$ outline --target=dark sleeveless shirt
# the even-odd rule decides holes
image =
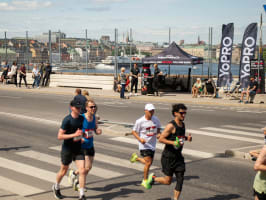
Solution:
[[[165,147],[162,154],[166,157],[170,157],[177,160],[181,161],[184,160],[184,159],[181,152],[182,152],[183,146],[179,147],[181,148],[176,149],[173,145],[165,144]],[[175,133],[173,134],[171,133],[166,139],[168,140],[175,141],[177,136],[185,136],[185,125],[182,121],[182,127],[179,127],[173,119],[170,123],[172,123],[174,125],[175,129]]]

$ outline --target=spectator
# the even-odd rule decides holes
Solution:
[[[45,73],[43,79],[42,86],[48,86],[48,83],[50,79],[50,75],[52,71],[52,65],[51,67],[50,63],[47,63],[45,67]]]
[[[41,62],[39,70],[40,74],[40,78],[39,82],[42,83],[43,82],[43,78],[45,66],[43,62]]]
[[[81,109],[80,114],[86,113],[87,112],[86,107],[86,101],[87,101],[86,97],[81,94],[82,93],[81,89],[77,88],[75,91],[75,95],[74,100],[81,102],[82,106]]]
[[[159,88],[159,75],[162,75],[162,73],[160,69],[159,69],[157,64],[154,64],[154,72],[153,81],[153,85],[154,95],[159,96],[158,90]]]
[[[254,77],[250,77],[250,82],[248,87],[247,90],[242,91],[239,103],[243,102],[244,95],[246,94],[246,99],[245,103],[248,103],[249,97],[253,95],[256,95],[256,90],[257,92],[258,85],[257,81],[255,81]],[[250,103],[253,103],[251,100]]]
[[[28,86],[27,87],[26,74],[26,69],[25,64],[22,63],[19,69],[19,76],[20,78],[19,83],[19,87],[21,87],[21,82],[23,78],[25,85],[26,89]]]
[[[200,77],[199,79],[198,77],[192,88],[192,98],[197,98],[198,95],[200,90],[202,89],[202,85]]]
[[[18,70],[17,63],[18,62],[14,61],[11,67],[10,73],[9,71],[8,73],[8,77],[10,77],[16,86],[17,88],[17,72]]]
[[[138,79],[140,72],[140,71],[137,64],[135,62],[134,66],[135,67],[131,69],[131,74],[130,72],[131,78],[131,91],[130,95],[132,95],[133,89],[135,86],[135,95],[137,95]]]
[[[125,72],[125,68],[123,67],[121,68],[120,79],[121,89],[120,93],[120,97],[121,99],[125,99],[124,92],[125,92],[125,88],[127,80],[127,76]]]
[[[36,65],[35,65],[32,71],[32,77],[34,80],[33,85],[32,83],[32,88],[34,88],[35,84],[37,88],[39,88],[40,78],[40,73]]]
[[[2,81],[4,85],[4,81],[7,77],[9,70],[10,67],[9,66],[7,61],[5,61],[3,67],[2,65],[3,71],[1,77],[1,83]]]

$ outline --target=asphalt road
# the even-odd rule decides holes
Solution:
[[[0,189],[9,189],[18,194],[20,190],[16,183],[24,184],[25,188],[29,185],[34,188],[23,195],[37,200],[51,199],[51,185],[54,181],[54,175],[58,169],[59,163],[55,161],[59,156],[58,146],[62,143],[55,138],[62,119],[68,112],[68,104],[73,97],[69,95],[35,94],[25,92],[7,91],[0,91],[0,171]],[[185,148],[195,152],[186,154],[187,166],[183,195],[183,199],[211,200],[216,199],[252,199],[252,184],[255,173],[252,168],[254,163],[248,161],[214,156],[205,158],[200,154],[203,152],[215,155],[214,153],[223,153],[226,149],[257,145],[258,143],[242,139],[264,140],[256,135],[261,133],[257,129],[265,123],[263,119],[265,115],[264,110],[219,106],[187,105],[189,109],[186,121],[187,129],[192,131],[193,142],[185,144]],[[128,164],[124,164],[132,152],[137,150],[137,146],[130,142],[123,141],[121,137],[134,140],[130,135],[129,137],[107,134],[95,138],[96,156],[94,167],[96,171],[88,177],[88,199],[156,199],[165,200],[170,199],[175,183],[170,186],[155,185],[151,190],[145,190],[139,186],[142,176],[142,166]],[[137,118],[143,115],[145,102],[130,100],[109,99],[97,96],[96,101],[99,107],[99,114],[102,120],[124,124],[133,124]],[[155,102],[156,113],[164,127],[172,119],[171,112],[171,104]],[[161,149],[157,150],[153,171],[158,175],[163,175],[160,171],[160,159]],[[62,192],[70,199],[74,199],[78,196],[67,186]],[[251,128],[251,131],[245,131],[241,129],[229,129],[224,127],[230,125]],[[226,137],[234,135],[223,131],[227,130],[240,131],[234,140]],[[205,135],[200,134],[196,131],[203,131]],[[214,132],[220,136],[209,135]],[[12,189],[13,182],[17,189]],[[207,128],[216,128],[216,131]],[[223,130],[217,131],[217,127]],[[250,136],[244,134],[250,132]],[[6,188],[9,184],[11,188]]]

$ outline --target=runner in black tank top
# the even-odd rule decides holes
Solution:
[[[162,168],[163,173],[167,176],[163,177],[159,177],[153,176],[153,182],[156,182],[167,185],[171,184],[173,176],[174,174],[176,177],[176,186],[174,192],[174,200],[178,200],[182,190],[183,180],[184,180],[185,166],[184,158],[182,154],[183,145],[185,140],[192,141],[191,134],[187,138],[185,135],[185,124],[182,122],[184,121],[187,109],[184,104],[175,104],[172,109],[172,113],[175,119],[168,123],[166,127],[160,137],[158,142],[164,143],[165,147],[163,151],[161,160]]]

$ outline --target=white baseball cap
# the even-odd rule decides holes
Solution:
[[[155,108],[153,104],[146,104],[145,106],[145,110],[152,111],[150,110],[155,110]]]

